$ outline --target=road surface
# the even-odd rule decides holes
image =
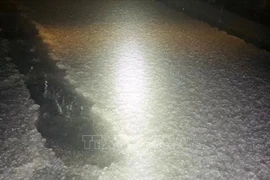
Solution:
[[[269,68],[270,56],[269,52],[257,48],[233,36],[167,7],[160,3],[152,0],[118,0],[114,1],[106,0],[92,1],[80,0],[76,1],[52,0],[40,1],[25,0],[21,1],[31,20],[35,21],[41,37],[48,46],[51,58],[57,61],[58,67],[66,70],[65,78],[85,100],[93,104],[89,109],[89,118],[93,123],[96,135],[108,138],[113,147],[101,150],[96,156],[96,163],[80,163],[79,157],[68,161],[75,161],[65,165],[73,172],[77,172],[76,179],[123,180],[136,180],[229,179],[250,179],[267,180],[270,176],[270,80]],[[92,157],[83,155],[84,161]],[[91,132],[83,135],[92,135]]]

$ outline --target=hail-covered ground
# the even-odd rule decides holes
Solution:
[[[19,137],[41,142],[30,145],[31,141],[26,141],[33,150],[5,150],[10,154],[10,158],[27,159],[0,169],[2,179],[19,179],[19,176],[13,177],[14,172],[29,176],[21,179],[35,179],[35,173],[46,167],[46,171],[39,173],[39,179],[73,179],[126,180],[140,180],[225,179],[250,179],[267,180],[270,176],[270,65],[270,54],[247,43],[242,40],[169,8],[154,1],[126,1],[122,0],[112,1],[107,0],[95,1],[56,1],[48,0],[43,2],[24,0],[23,6],[28,10],[28,16],[35,21],[41,37],[48,46],[51,58],[55,59],[59,68],[67,70],[65,78],[85,100],[94,104],[89,109],[89,121],[93,122],[96,137],[107,139],[97,146],[100,152],[95,157],[77,154],[65,164],[65,157],[58,158],[47,149],[41,141],[41,135],[34,129],[24,137]],[[85,139],[80,144],[87,147],[86,140],[91,140],[92,130],[88,133],[84,131]],[[4,142],[8,149],[15,145],[16,138]],[[96,158],[92,164],[87,158]],[[57,172],[59,177],[55,175],[51,177],[52,172]],[[18,167],[10,170],[9,166]],[[29,107],[33,109],[30,101]],[[85,158],[75,158],[81,156]]]
[[[60,159],[56,158],[53,151],[45,147],[44,144],[45,140],[37,130],[35,124],[38,118],[38,112],[39,106],[31,100],[29,92],[25,85],[24,80],[26,77],[20,74],[16,66],[12,63],[13,59],[9,56],[10,50],[11,42],[5,39],[0,39],[0,100],[0,148],[0,180],[16,180],[20,179],[24,180],[29,179],[60,179],[69,172]]]

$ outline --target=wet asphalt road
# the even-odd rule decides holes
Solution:
[[[23,0],[23,5],[29,17],[35,22],[41,36],[50,49],[51,58],[58,61],[58,67],[66,70],[66,80],[88,101],[94,104],[89,111],[89,119],[93,120],[97,135],[107,136],[117,148],[106,150],[118,157],[111,161],[108,167],[100,169],[99,179],[134,180],[148,180],[167,179],[171,180],[186,179],[256,179],[267,180],[270,176],[270,86],[269,81],[270,55],[267,51],[258,49],[242,40],[169,8],[155,1],[150,0],[146,1],[139,0],[129,1],[120,0],[112,1],[107,0],[95,1],[80,0],[76,1],[40,1]],[[89,174],[83,175],[85,179],[90,178],[93,171],[89,170]],[[106,161],[106,156],[100,156],[99,162]]]

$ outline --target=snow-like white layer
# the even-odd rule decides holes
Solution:
[[[97,131],[102,135],[109,136],[116,141],[116,152],[123,155],[98,175],[100,180],[156,180],[167,179],[171,180],[184,179],[260,179],[265,180],[270,177],[270,140],[269,127],[270,111],[269,107],[270,95],[269,74],[263,64],[269,64],[270,56],[268,52],[258,49],[244,41],[211,27],[204,23],[189,18],[182,14],[171,12],[163,6],[152,2],[138,1],[131,3],[108,1],[103,2],[83,7],[81,11],[82,19],[75,19],[83,24],[78,26],[66,24],[62,25],[52,16],[49,22],[38,26],[41,36],[51,49],[54,55],[59,61],[57,65],[61,68],[68,67],[66,77],[86,99],[95,103],[89,116],[93,119]],[[58,7],[58,11],[63,11],[63,15],[68,16],[70,2]],[[93,173],[83,170],[86,179]],[[85,21],[86,17],[89,12],[89,20]]]
[[[0,40],[0,79],[0,92],[1,90],[0,99],[1,99],[0,106],[0,150],[0,179],[6,180],[25,179],[57,179],[57,177],[61,177],[67,172],[67,168],[56,158],[51,150],[44,147],[45,140],[41,136],[37,130],[35,124],[38,117],[38,112],[39,106],[35,104],[30,98],[29,93],[23,81],[23,76],[18,71],[14,65],[10,63],[11,58],[5,55],[9,52],[8,47],[10,43],[6,40]]]
[[[11,43],[7,40],[0,39],[0,100],[0,180],[35,180],[70,179],[81,176],[87,168],[89,174],[90,171],[92,177],[96,176],[95,173],[97,171],[95,166],[87,166],[83,169],[78,170],[72,169],[71,170],[66,167],[60,159],[56,158],[54,153],[52,150],[45,147],[45,140],[38,131],[35,124],[38,119],[39,111],[39,106],[35,104],[30,98],[30,95],[23,80],[25,78],[20,74],[15,65],[11,63],[12,59],[8,56],[9,52],[9,47]]]

